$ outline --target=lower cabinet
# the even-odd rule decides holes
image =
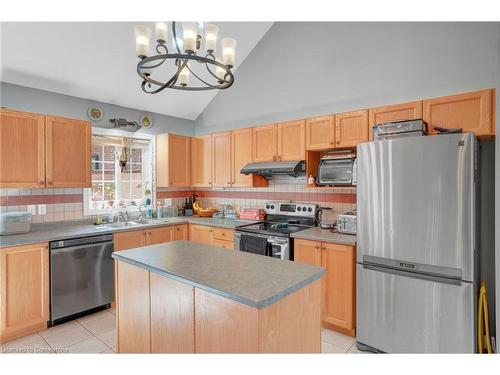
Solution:
[[[354,336],[356,323],[355,314],[355,298],[356,294],[355,285],[355,246],[323,242],[296,239],[294,243],[294,253],[295,261],[316,265],[320,265],[326,269],[326,275],[322,283],[322,321],[324,325],[328,327],[349,335]]]
[[[0,249],[0,344],[27,335],[46,329],[49,318],[49,252],[47,243],[29,245],[5,248]]]
[[[234,249],[234,229],[212,227],[208,226],[193,224],[189,224],[189,238],[191,241],[203,244],[212,245],[228,249]]]
[[[121,232],[116,233],[113,235],[114,249],[116,251],[124,250],[139,247],[169,242],[179,240],[188,240],[188,224],[181,224],[183,225],[168,226],[146,229]]]
[[[188,240],[189,236],[188,229],[188,224],[184,224],[180,225],[177,225],[173,227],[173,239],[174,241],[181,240]]]

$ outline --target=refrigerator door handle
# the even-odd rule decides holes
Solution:
[[[462,280],[456,278],[422,273],[402,270],[384,266],[367,263],[365,263],[362,265],[364,269],[385,273],[388,273],[396,275],[436,282],[455,285],[460,286],[463,284]]]

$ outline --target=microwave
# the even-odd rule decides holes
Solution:
[[[356,185],[357,181],[356,172],[356,166],[357,164],[355,155],[343,153],[345,154],[327,154],[320,159],[318,173],[317,184],[321,186],[345,186]]]

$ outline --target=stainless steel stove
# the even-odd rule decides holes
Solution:
[[[293,239],[290,234],[316,226],[316,213],[318,208],[316,204],[312,204],[289,202],[272,202],[267,202],[265,207],[266,217],[266,221],[236,227],[235,234],[235,250],[238,250],[282,259],[293,260]]]

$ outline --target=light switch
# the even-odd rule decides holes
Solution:
[[[45,215],[46,213],[46,205],[44,204],[39,204],[38,207],[38,214],[41,215]]]
[[[36,215],[36,206],[34,205],[28,205],[27,207],[27,211],[31,213],[32,215]]]

